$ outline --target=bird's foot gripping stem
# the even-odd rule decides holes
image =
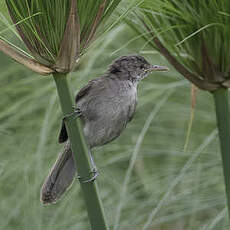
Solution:
[[[79,118],[77,117],[81,116],[82,113],[80,109],[73,106],[74,110],[74,112],[67,114],[63,117],[63,121],[67,121],[66,120],[71,118],[74,119]]]
[[[80,182],[85,183],[94,182],[96,178],[99,174],[96,168],[93,168],[91,172],[89,173],[90,177],[90,178],[86,180],[82,180],[81,176],[77,176],[77,178]]]
[[[89,176],[90,174],[90,178],[85,180],[82,180],[81,176],[76,177],[81,181],[79,182],[85,183],[94,182],[96,178],[99,174],[97,170],[97,168],[95,164],[92,156],[90,150],[89,152],[89,157],[92,169],[92,171],[90,171]]]

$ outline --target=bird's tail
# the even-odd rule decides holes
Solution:
[[[41,189],[41,201],[45,204],[55,203],[62,195],[72,184],[76,176],[76,166],[72,151],[70,146],[70,142],[68,141],[65,146],[64,149],[59,156],[51,170],[43,185]]]

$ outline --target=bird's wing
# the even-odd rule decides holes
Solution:
[[[87,85],[80,89],[80,90],[76,96],[75,99],[75,103],[76,103],[82,98],[86,95],[87,95],[90,90],[94,84],[98,81],[99,77],[98,79],[94,79],[89,81]],[[64,121],[62,121],[61,130],[60,130],[58,139],[59,143],[62,143],[68,140],[68,135]]]
[[[137,100],[136,99],[135,104],[132,104],[129,108],[128,116],[128,120],[129,122],[133,119],[135,112],[137,104]]]
[[[68,134],[66,129],[65,122],[62,120],[61,128],[59,134],[58,141],[59,143],[63,143],[68,140]]]
[[[98,80],[99,79],[92,79],[94,80],[90,80],[87,85],[80,89],[80,90],[76,96],[75,99],[75,103],[76,103],[83,97],[87,94],[88,94],[89,91],[92,87]]]

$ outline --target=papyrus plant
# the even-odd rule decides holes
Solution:
[[[22,40],[28,49],[30,53],[39,64],[51,68],[50,72],[69,73],[74,67],[78,58],[89,45],[95,37],[95,34],[100,24],[105,21],[113,11],[120,1],[121,0],[70,0],[66,1],[58,0],[42,0],[38,1],[34,0],[6,0],[6,1],[10,16]],[[12,57],[16,59],[17,55],[16,52]],[[46,70],[43,74],[47,74]]]
[[[121,0],[27,0],[5,0],[9,14],[18,33],[28,50],[26,51],[31,55],[27,55],[4,40],[0,40],[0,50],[20,63],[32,70],[42,75],[52,74],[55,80],[59,97],[63,115],[73,112],[72,96],[69,89],[66,76],[75,66],[77,61],[89,45],[96,37],[96,33],[99,26],[105,22],[114,10]],[[79,122],[69,118],[66,122],[67,130],[70,140],[72,149],[74,153],[79,175],[83,178],[89,178],[90,167],[87,150]],[[92,229],[103,230],[107,228],[101,203],[96,183],[81,183],[88,214]]]
[[[214,97],[214,101],[216,108],[217,123],[219,131],[220,142],[222,155],[223,167],[226,189],[228,207],[230,212],[230,119],[229,102],[228,87],[230,87],[230,15],[230,0],[224,0],[219,1],[213,0],[206,1],[192,0],[144,0],[142,1],[137,1],[137,6],[135,7],[127,20],[127,22],[137,33],[145,38],[146,42],[163,54],[168,61],[172,64],[179,73],[199,88],[210,92]]]

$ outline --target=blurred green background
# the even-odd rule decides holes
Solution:
[[[153,64],[166,65],[170,67],[170,72],[152,74],[139,85],[137,110],[133,120],[119,138],[111,143],[100,148],[94,149],[94,158],[100,175],[97,179],[107,218],[112,229],[125,230],[129,229],[136,230],[194,230],[229,229],[218,138],[217,134],[215,116],[211,94],[197,90],[195,112],[187,150],[184,150],[191,112],[191,85],[178,74],[173,69],[158,52],[154,51],[122,21],[109,32],[100,37],[81,60],[78,67],[69,77],[74,94],[91,79],[101,75],[106,71],[107,67],[116,57],[132,53],[139,53]],[[0,196],[0,229],[9,230],[17,229],[24,230],[48,230],[71,229],[88,230],[89,226],[80,188],[77,181],[60,202],[51,206],[43,206],[40,202],[40,188],[59,152],[64,147],[56,142],[60,125],[61,115],[54,82],[52,78],[37,75],[0,53]],[[19,44],[15,36],[10,29],[6,30],[5,17],[0,13],[0,35]]]

